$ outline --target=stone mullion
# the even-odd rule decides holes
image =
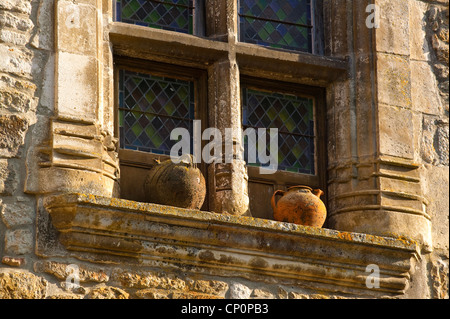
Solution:
[[[214,163],[209,165],[210,189],[210,209],[216,212],[237,215],[244,215],[248,210],[249,201],[248,194],[248,178],[246,166],[240,152],[243,147],[240,133],[242,129],[241,114],[239,68],[236,59],[235,47],[237,40],[237,6],[236,1],[210,1],[209,4],[215,8],[206,8],[210,19],[207,26],[214,26],[206,31],[211,36],[228,41],[228,52],[227,56],[216,61],[209,69],[208,89],[209,93],[208,103],[209,109],[209,125],[219,130],[222,137],[222,149],[225,150],[226,139],[226,129],[230,129],[234,132],[232,137],[233,149],[232,159],[226,161],[223,153],[221,157],[221,163]]]
[[[211,210],[220,213],[227,213],[235,215],[241,215],[247,212],[248,208],[248,197],[247,186],[248,178],[245,163],[240,155],[239,151],[243,148],[240,133],[242,128],[241,121],[241,110],[239,94],[239,72],[235,61],[226,59],[216,62],[210,69],[209,76],[209,125],[219,130],[222,137],[222,145],[225,145],[226,129],[231,129],[239,134],[235,134],[233,138],[233,160],[225,162],[225,156],[221,156],[221,163],[213,163],[209,165],[210,187],[210,196]]]

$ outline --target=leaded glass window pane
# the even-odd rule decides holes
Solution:
[[[312,52],[312,27],[311,0],[239,0],[239,17],[240,41],[272,47],[308,52]]]
[[[149,152],[157,154],[170,155],[170,150],[177,140],[170,140],[170,132],[176,128],[186,128],[192,134],[193,120],[195,115],[194,82],[134,72],[126,70],[119,70],[119,131],[121,148]]]
[[[243,87],[242,92],[243,114],[243,128],[278,128],[278,170],[283,170],[298,173],[311,174],[315,174],[315,151],[314,120],[314,99],[309,97],[299,96],[288,94],[276,93],[261,91]],[[255,166],[260,166],[263,164],[257,159],[257,163],[248,163],[248,139],[245,137],[244,158],[248,165]],[[269,134],[267,131],[266,136],[266,154],[270,154],[270,147]]]
[[[194,0],[116,0],[116,21],[167,30],[192,34],[194,25],[193,21],[194,9]]]

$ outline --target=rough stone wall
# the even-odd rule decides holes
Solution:
[[[449,271],[449,194],[449,104],[449,0],[441,0],[439,1],[414,1],[412,8],[415,19],[415,24],[411,26],[414,36],[411,42],[412,54],[411,58],[416,60],[417,65],[421,66],[417,74],[415,81],[422,84],[417,86],[422,88],[420,92],[424,102],[418,114],[421,129],[421,138],[418,149],[423,167],[421,175],[424,193],[429,202],[427,209],[432,219],[433,252],[425,257],[426,265],[421,266],[419,272],[429,272],[424,276],[423,283],[418,290],[422,297],[437,298],[448,298],[449,281],[448,277]],[[432,104],[430,97],[433,93],[436,89],[441,103]],[[436,80],[437,88],[431,85]],[[430,287],[426,288],[427,280]],[[418,291],[414,295],[419,296]]]
[[[261,285],[256,281],[216,278],[191,278],[187,275],[149,270],[125,269],[113,266],[103,267],[83,263],[77,260],[44,261],[34,254],[36,231],[35,221],[36,217],[37,196],[24,192],[26,169],[32,169],[36,162],[26,162],[46,138],[48,118],[53,115],[53,31],[52,20],[54,0],[0,0],[0,258],[0,298],[225,298],[335,298],[344,296],[328,295],[315,291],[278,285]],[[412,94],[419,96],[424,103],[421,109],[416,110],[416,121],[420,137],[415,152],[423,165],[421,177],[425,195],[429,201],[428,211],[432,217],[434,251],[418,262],[411,286],[405,297],[420,298],[448,298],[449,229],[448,220],[449,153],[448,100],[449,45],[448,24],[448,0],[430,1],[411,0],[411,57],[414,68],[416,85]],[[80,288],[67,288],[65,280],[69,274],[66,269],[72,263],[79,265],[81,270]],[[440,103],[430,103],[426,93],[437,89],[441,99]],[[431,87],[430,74],[435,77],[438,87]]]
[[[46,70],[46,65],[50,57],[53,45],[52,40],[51,16],[53,1],[23,0],[1,0],[0,5],[0,218],[0,255],[2,256],[1,267],[12,265],[24,266],[32,258],[34,250],[36,205],[36,197],[24,192],[25,174],[27,167],[27,154],[36,143],[36,139],[42,139],[46,133],[39,131],[38,121],[52,116],[52,108],[51,97],[43,95],[46,79],[53,77],[50,71]]]
[[[246,280],[235,278],[196,278],[183,273],[171,273],[167,271],[162,271],[143,269],[126,269],[116,266],[101,266],[83,265],[78,262],[74,265],[53,261],[39,261],[34,264],[33,272],[13,269],[6,269],[0,272],[0,299],[20,298],[47,299],[225,299],[336,299],[355,298],[359,296],[341,296],[288,285],[258,283],[257,281]],[[78,282],[72,277],[74,266],[78,267],[79,273]]]

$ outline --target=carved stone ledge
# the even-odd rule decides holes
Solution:
[[[146,266],[175,268],[180,270],[220,276],[238,276],[270,282],[289,282],[315,289],[362,295],[381,296],[402,294],[408,287],[413,258],[418,256],[416,243],[408,239],[384,237],[309,227],[248,217],[240,217],[178,208],[84,194],[53,195],[44,199],[44,206],[49,213],[54,226],[59,232],[59,240],[74,257],[94,262],[117,263]],[[379,288],[368,288],[365,283],[369,275],[373,275],[366,267],[371,264],[378,265],[380,274]]]

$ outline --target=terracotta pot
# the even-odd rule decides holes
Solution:
[[[165,205],[191,209],[200,209],[203,204],[206,194],[206,186],[204,177],[193,161],[191,156],[185,156],[180,163],[174,163],[170,160],[162,162],[157,161],[156,165],[149,171],[144,184],[145,195],[148,202]]]
[[[315,227],[322,227],[326,218],[326,207],[319,197],[324,193],[319,189],[313,190],[307,186],[295,186],[290,188],[286,191],[278,190],[274,192],[271,201],[274,219],[278,221],[286,222]],[[276,204],[276,195],[282,195],[282,196]]]

